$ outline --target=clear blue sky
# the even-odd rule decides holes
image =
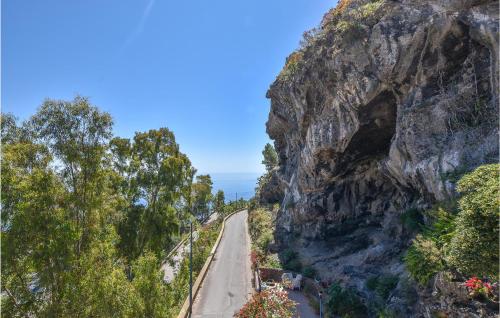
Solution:
[[[286,58],[297,46],[303,32],[318,25],[324,13],[336,4],[336,0],[253,0],[249,1],[221,0],[210,1],[124,0],[3,0],[1,28],[2,43],[1,94],[2,111],[15,113],[22,120],[34,113],[44,98],[71,99],[77,94],[90,97],[91,102],[113,115],[115,135],[131,138],[135,132],[166,126],[173,130],[181,147],[200,172],[262,172],[261,151],[268,139],[264,129],[270,103],[265,97],[266,90],[279,72]]]

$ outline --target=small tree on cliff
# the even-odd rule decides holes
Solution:
[[[267,172],[271,171],[274,167],[278,166],[278,156],[273,146],[269,143],[268,142],[265,146],[264,150],[262,151],[263,157],[262,165],[263,164],[264,164],[266,168]]]

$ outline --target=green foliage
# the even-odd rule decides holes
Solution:
[[[273,146],[269,143],[268,142],[265,146],[264,150],[262,151],[263,159],[262,164],[264,164],[268,172],[272,170],[274,167],[278,166],[278,156]]]
[[[421,284],[426,284],[433,275],[446,268],[457,270],[463,274],[470,276],[498,277],[499,248],[498,237],[499,233],[498,226],[499,213],[498,209],[500,205],[498,183],[499,177],[499,165],[493,164],[482,166],[461,178],[457,185],[458,192],[462,195],[458,202],[458,210],[456,202],[450,202],[425,212],[426,217],[430,220],[430,225],[423,228],[422,234],[417,237],[405,256],[405,261],[411,276]]]
[[[302,265],[299,259],[298,260],[298,256],[297,252],[296,252],[291,249],[286,249],[280,254],[283,265],[283,268],[296,272],[301,272],[302,270]]]
[[[249,201],[245,200],[241,198],[237,201],[231,201],[225,204],[224,206],[223,213],[220,215],[222,218],[234,212],[247,208],[249,205]]]
[[[213,199],[213,207],[214,211],[221,212],[223,211],[225,204],[225,196],[223,191],[219,189]]]
[[[14,116],[2,115],[2,147],[1,222],[2,230],[1,261],[2,273],[2,313],[8,317],[166,317],[176,315],[175,309],[184,300],[186,288],[175,290],[163,283],[160,271],[160,258],[178,235],[178,223],[190,221],[185,212],[189,209],[194,171],[187,157],[180,152],[172,132],[165,128],[136,134],[133,141],[121,138],[111,139],[112,121],[110,115],[100,111],[85,98],[77,97],[72,101],[46,100],[35,115],[18,127]],[[196,267],[200,268],[218,234],[215,229],[208,239],[200,233]]]
[[[262,264],[263,267],[279,269],[282,269],[283,267],[279,259],[278,254],[267,254],[265,257],[264,261]]]
[[[210,175],[200,175],[196,176],[196,182],[192,186],[192,211],[195,216],[200,220],[204,220],[209,216],[210,212],[210,204],[212,200],[212,186],[213,184]]]
[[[424,226],[419,226],[422,232],[417,236],[412,245],[408,250],[405,256],[405,260],[408,271],[413,278],[423,286],[438,272],[445,269],[446,263],[444,260],[444,250],[448,245],[451,239],[454,234],[455,226],[454,220],[455,216],[455,206],[454,202],[444,202],[429,210],[422,212],[429,221],[430,225]]]
[[[459,201],[459,211],[456,221],[456,233],[451,239],[447,259],[450,265],[467,275],[486,276],[498,279],[499,247],[499,229],[498,225],[500,200],[499,193],[499,164],[483,165],[465,176],[457,183],[457,190],[463,195]]]
[[[367,280],[366,285],[368,289],[374,291],[378,296],[384,300],[386,300],[392,290],[396,287],[399,280],[398,276],[390,275],[383,275],[371,277]]]
[[[426,238],[419,234],[414,241],[412,245],[408,250],[404,258],[408,270],[411,276],[418,282],[423,285],[424,285],[438,272],[444,269],[444,264],[441,253],[434,241]]]
[[[120,138],[115,138],[110,141],[111,159],[114,170],[113,185],[120,195],[122,200],[120,207],[126,212],[118,226],[121,239],[119,247],[129,260],[134,260],[146,250],[153,251],[159,259],[166,246],[172,245],[171,236],[179,231],[179,216],[177,204],[181,199],[185,199],[186,193],[191,187],[191,182],[194,171],[188,158],[180,152],[173,133],[167,127],[142,133],[137,132],[132,141]]]
[[[193,245],[193,277],[197,276],[204,264],[218,236],[220,229],[220,222],[214,222],[199,231],[199,236]],[[186,257],[181,263],[177,274],[172,282],[167,285],[171,305],[170,310],[170,316],[175,317],[179,312],[184,301],[188,295],[189,291],[189,259]]]
[[[396,318],[399,316],[392,311],[389,309],[385,308],[377,312],[377,318]]]
[[[302,272],[305,277],[311,278],[315,278],[316,274],[316,270],[312,267],[310,266],[306,266],[303,270]]]
[[[287,57],[286,62],[284,67],[278,76],[278,79],[286,80],[290,78],[297,73],[300,68],[300,65],[302,61],[303,55],[304,54],[300,51],[295,51]]]
[[[350,12],[350,16],[356,19],[366,20],[373,17],[381,7],[384,2],[383,0],[379,0],[375,1],[369,2]]]
[[[132,270],[134,277],[132,283],[135,289],[138,293],[144,304],[142,317],[167,317],[169,310],[169,297],[167,287],[162,280],[162,274],[160,270],[159,262],[154,253],[150,252],[146,252],[133,263]]]
[[[335,315],[338,315],[342,317],[350,317],[354,318],[367,316],[367,308],[363,303],[360,298],[353,289],[349,288],[345,289],[341,287],[338,283],[333,283],[330,287],[328,291],[328,298],[326,302],[326,306],[329,312]]]
[[[361,27],[360,24],[354,21],[346,20],[341,20],[336,26],[336,30],[342,32],[340,33],[354,32],[358,31]]]
[[[454,183],[458,182],[463,175],[469,171],[468,167],[466,165],[457,166],[454,170],[441,174],[441,180],[444,181],[450,181]]]
[[[302,270],[302,264],[299,259],[295,258],[297,259],[293,259],[288,262],[284,263],[283,268],[294,272],[301,272]]]
[[[448,245],[455,232],[455,228],[456,206],[453,202],[450,202],[446,204],[441,204],[434,208],[425,212],[426,216],[430,220],[431,224],[430,226],[424,226],[422,230],[423,234],[426,238],[431,239],[436,245],[441,250]]]
[[[250,212],[248,215],[249,233],[252,240],[263,252],[267,252],[263,247],[270,242],[265,242],[272,239],[274,223],[273,225],[273,217],[270,211],[263,208],[260,208]],[[259,243],[267,243],[267,244],[261,244]]]
[[[413,208],[409,209],[402,214],[401,215],[401,221],[405,229],[407,229],[412,232],[415,231],[420,230],[423,225],[423,220],[421,212],[417,209]]]
[[[284,262],[287,263],[297,258],[298,256],[297,252],[296,252],[291,249],[287,249],[283,251],[281,255]]]

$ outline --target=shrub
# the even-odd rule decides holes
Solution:
[[[299,70],[299,66],[302,60],[303,54],[301,51],[295,51],[287,57],[286,62],[284,67],[278,76],[278,78],[284,79],[288,79],[292,76]]]
[[[370,2],[361,6],[358,8],[354,10],[351,11],[349,15],[354,18],[360,20],[365,20],[365,21],[370,23],[374,23],[376,21],[367,21],[370,20],[374,20],[374,18],[376,14],[382,5],[384,1],[373,1],[375,2]]]
[[[404,258],[408,271],[413,278],[422,285],[426,285],[430,278],[434,276],[438,272],[445,268],[440,251],[432,240],[424,238],[421,234],[418,234],[412,245],[408,250]]]
[[[410,305],[414,305],[417,301],[418,300],[418,296],[414,283],[408,278],[406,277],[401,280],[400,285],[400,294],[406,302],[406,303]]]
[[[282,269],[282,266],[280,261],[276,254],[268,254],[263,264],[264,267],[280,269]]]
[[[465,175],[457,184],[457,190],[463,195],[459,202],[459,213],[456,219],[456,233],[451,240],[447,258],[449,264],[455,267],[464,274],[469,275],[498,277],[499,249],[499,229],[498,225],[500,200],[499,195],[499,164],[492,164],[479,167],[471,173]]]
[[[366,285],[368,289],[373,291],[384,300],[386,300],[390,293],[396,286],[399,280],[398,276],[390,275],[384,275],[378,276],[371,277],[367,280]]]
[[[455,232],[455,218],[456,202],[452,201],[453,202],[442,203],[436,207],[432,209],[425,212],[426,216],[428,217],[432,224],[432,225],[423,228],[423,233],[426,238],[433,240],[437,247],[440,249],[448,245]]]
[[[400,218],[404,228],[412,232],[419,230],[422,227],[423,223],[423,218],[421,213],[420,210],[419,210],[415,208],[411,208],[413,209],[408,209],[408,210],[401,214]]]
[[[491,296],[493,288],[491,284],[487,282],[484,282],[480,279],[474,276],[465,282],[465,285],[469,291],[471,296],[475,297],[476,296],[481,295],[485,297]]]
[[[354,290],[349,288],[343,289],[338,283],[334,283],[328,290],[328,299],[326,305],[330,313],[344,317],[350,317],[354,318],[359,317],[366,317],[367,313],[367,308],[362,302],[359,297]]]
[[[267,253],[269,246],[269,245],[273,240],[273,236],[271,232],[269,231],[265,231],[267,232],[262,233],[257,242],[258,247],[265,253]]]
[[[291,261],[296,258],[297,258],[297,253],[294,251],[290,249],[287,249],[282,252],[282,259],[284,263],[287,263]]]
[[[285,263],[283,267],[288,270],[296,272],[301,272],[302,268],[302,266],[301,262],[297,259],[295,258],[286,263]]]
[[[399,316],[391,310],[386,308],[383,309],[377,312],[377,318],[396,318]]]
[[[303,272],[302,272],[304,276],[310,278],[314,278],[316,275],[316,271],[313,267],[309,266],[306,266],[303,270]]]
[[[375,291],[382,299],[387,299],[390,293],[396,286],[399,280],[400,279],[396,276],[392,275],[385,275],[378,278],[378,284]]]

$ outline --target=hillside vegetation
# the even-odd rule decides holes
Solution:
[[[219,232],[220,220],[202,228],[201,223],[216,206],[222,216],[246,204],[242,201],[225,205],[223,192],[212,197],[212,182],[209,175],[195,175],[196,171],[187,156],[181,152],[173,134],[167,127],[136,133],[132,139],[115,137],[112,132],[113,124],[111,116],[90,104],[87,98],[78,97],[71,101],[46,100],[34,116],[19,124],[11,114],[1,114],[2,156],[1,213],[2,257],[2,315],[8,317],[175,317],[188,294],[188,260],[182,261],[178,275],[169,285],[163,282],[160,266],[169,251],[188,231],[190,222],[194,223],[200,234],[194,245],[193,266],[195,276],[204,263]]]

